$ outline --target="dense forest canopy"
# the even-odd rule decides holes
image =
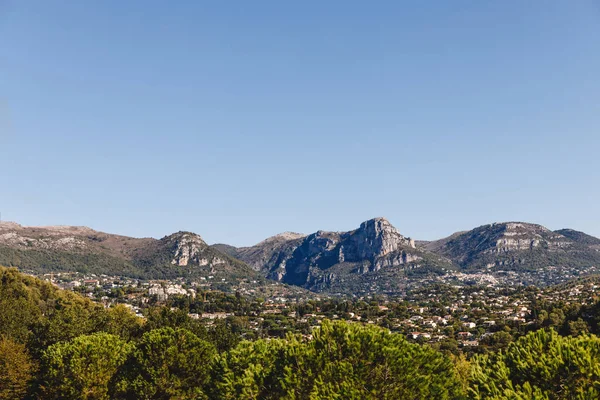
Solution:
[[[466,356],[443,348],[409,342],[402,336],[382,327],[354,322],[326,321],[309,335],[287,333],[276,339],[255,339],[241,336],[236,324],[231,321],[218,322],[208,329],[181,309],[166,307],[149,307],[141,319],[122,304],[107,308],[75,293],[58,289],[51,284],[0,266],[0,399],[456,399],[596,399],[600,397],[600,339],[590,333],[598,330],[598,303],[577,309],[549,304],[537,304],[538,329],[513,340],[510,334],[499,332],[485,353]],[[341,303],[335,307],[352,308],[352,303]]]

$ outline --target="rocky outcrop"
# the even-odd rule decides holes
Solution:
[[[404,248],[410,248],[415,249],[414,240],[404,237],[389,221],[384,218],[375,218],[362,223],[359,228],[351,234],[346,246],[346,255],[342,255],[344,259],[357,261],[365,259],[374,260]]]
[[[403,266],[413,264],[417,262],[423,258],[416,253],[408,253],[403,250],[389,257],[384,257],[377,259],[374,263],[374,270],[377,271],[381,269],[381,268]]]
[[[498,231],[498,237],[493,248],[486,250],[491,253],[505,253],[513,251],[532,250],[543,245],[550,250],[554,250],[570,246],[573,243],[563,236],[555,233],[540,225],[510,222],[512,223],[493,224],[492,227],[497,225],[502,228]]]
[[[87,246],[86,241],[76,235],[82,232],[88,233],[92,231],[87,228],[75,227],[68,229],[68,227],[49,227],[30,229],[14,223],[2,223],[0,226],[0,246],[2,245],[14,248],[25,249],[52,250],[77,251],[84,251]]]
[[[171,238],[175,243],[174,255],[171,264],[181,266],[187,266],[190,261],[194,262],[200,265],[208,265],[208,260],[202,257],[203,250],[205,250],[208,246],[199,235],[188,233],[183,233],[174,238]]]
[[[309,288],[323,288],[337,280],[342,280],[349,274],[361,275],[387,268],[404,268],[418,266],[423,257],[423,251],[416,248],[414,240],[404,236],[385,218],[375,218],[364,222],[356,230],[347,232],[337,232],[319,231],[306,236],[288,233],[272,237],[250,248],[237,249],[237,257],[272,279]]]
[[[361,251],[361,256],[365,258],[371,256],[382,257],[403,247],[415,248],[414,241],[401,235],[397,229],[390,224],[390,222],[383,218],[377,218],[362,223],[360,227],[353,236],[356,245],[360,247]]]

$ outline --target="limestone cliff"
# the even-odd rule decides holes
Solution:
[[[309,235],[289,234],[277,235],[249,248],[237,249],[236,256],[268,277],[290,284],[300,285],[315,290],[325,289],[337,282],[354,279],[366,274],[376,273],[383,269],[393,269],[399,277],[407,269],[414,269],[425,265],[429,267],[441,258],[416,248],[414,240],[404,236],[385,218],[375,218],[362,223],[357,230],[346,232],[338,232],[318,231]],[[442,260],[438,265],[448,267],[450,263]]]

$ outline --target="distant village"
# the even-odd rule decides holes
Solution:
[[[143,281],[125,277],[75,273],[46,274],[39,276],[62,289],[75,291],[107,307],[122,303],[140,317],[144,319],[144,309],[157,305],[164,305],[187,310],[188,316],[210,327],[217,321],[238,318],[249,333],[261,337],[280,337],[287,332],[298,332],[310,339],[312,330],[326,319],[341,319],[366,324],[376,324],[405,335],[409,340],[425,343],[443,343],[462,348],[477,347],[499,332],[513,332],[536,322],[537,315],[532,314],[532,302],[549,302],[565,304],[589,304],[596,300],[600,284],[593,279],[547,289],[512,287],[504,285],[484,274],[456,275],[453,284],[433,281],[407,293],[402,297],[371,295],[348,299],[316,294],[272,281],[260,282],[243,279],[230,287],[229,294],[217,289],[220,283],[211,275],[189,283],[183,279]],[[242,307],[233,304],[236,298],[248,299],[248,306]],[[460,279],[469,280],[470,284],[456,284]]]

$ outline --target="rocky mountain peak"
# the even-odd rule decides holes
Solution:
[[[363,226],[372,225],[377,225],[390,227],[395,229],[389,221],[384,217],[377,217],[370,219],[361,223],[360,227],[362,228]]]
[[[287,231],[289,232],[284,232],[275,236],[276,237],[285,240],[293,240],[301,238],[305,236],[307,236],[303,234],[294,232],[291,232]]]
[[[362,222],[358,230],[363,231],[368,235],[375,236],[402,236],[396,228],[386,219],[382,217],[378,217]]]
[[[200,235],[192,232],[184,231],[180,231],[167,236],[163,240],[179,241],[192,242],[207,245]]]
[[[180,231],[162,239],[163,241],[171,243],[173,247],[173,259],[171,260],[171,264],[181,266],[186,266],[191,262],[201,265],[207,265],[208,261],[203,256],[203,252],[208,246],[200,235],[190,232],[184,232]]]
[[[361,258],[367,258],[381,257],[404,247],[415,248],[414,240],[404,237],[386,218],[378,217],[361,223],[359,229],[355,231],[354,235],[355,243],[359,246]]]

